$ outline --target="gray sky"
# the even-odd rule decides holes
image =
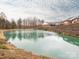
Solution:
[[[8,19],[14,18],[15,19],[19,18],[19,17],[23,18],[32,17],[36,17],[42,19],[44,19],[50,21],[58,21],[66,19],[73,16],[79,16],[79,0],[0,0],[0,11],[2,11],[7,15]]]

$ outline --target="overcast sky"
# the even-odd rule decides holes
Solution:
[[[12,18],[16,18],[14,19],[21,17],[22,18],[33,17],[37,17],[41,19],[44,19],[50,21],[58,21],[69,18],[70,17],[75,16],[79,16],[79,0],[0,0],[0,11],[2,11],[6,14],[9,19]]]

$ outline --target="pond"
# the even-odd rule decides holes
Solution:
[[[16,31],[8,31],[4,33],[6,37],[8,42],[10,42],[16,46],[18,48],[20,48],[33,53],[38,55],[42,55],[51,57],[55,57],[59,59],[79,59],[79,38],[77,38],[69,36],[63,35],[65,36],[60,36],[60,35],[54,32],[45,31],[41,30],[20,30]]]

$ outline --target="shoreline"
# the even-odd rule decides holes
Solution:
[[[3,45],[3,47],[6,47],[2,49],[0,48],[0,51],[5,51],[5,52],[2,52],[2,54],[4,54],[4,56],[2,57],[3,59],[9,59],[11,57],[17,59],[18,57],[19,59],[23,59],[24,58],[24,59],[56,59],[56,58],[53,58],[53,57],[51,58],[52,57],[42,56],[42,55],[35,55],[35,54],[33,54],[32,52],[27,52],[27,51],[25,51],[23,49],[17,49],[17,47],[15,47],[13,44],[10,43],[11,43],[6,41],[6,39],[4,35],[3,32],[5,32],[5,31],[15,31],[15,30],[23,30],[23,29],[4,29],[2,30],[2,29],[0,30],[0,46],[2,44]],[[13,56],[11,54],[14,54],[15,56]],[[5,56],[7,56],[7,58],[4,58]],[[18,52],[19,54],[15,53]],[[0,53],[0,56],[1,56],[1,53]],[[7,55],[10,54],[10,56]],[[27,29],[28,31],[29,29]],[[12,52],[13,50],[14,52]],[[28,57],[28,55],[30,56]],[[25,55],[23,56],[23,55]],[[2,43],[1,43],[2,42]],[[20,56],[19,55],[20,55]],[[19,57],[18,56],[19,56]],[[0,57],[1,58],[1,57]],[[20,58],[19,57],[20,57]]]
[[[53,32],[55,32],[59,34],[66,35],[74,37],[79,38],[79,30],[78,32],[74,31],[70,31],[62,29],[57,27],[51,26],[47,26],[45,27],[37,27],[37,29],[48,31]]]
[[[7,43],[9,49],[8,51],[9,53],[9,50],[15,51],[18,50],[16,51],[21,51],[17,53],[21,53],[20,54],[24,52],[25,54],[23,55],[27,56],[25,55],[30,55],[31,59],[58,59],[59,58],[54,58],[53,56],[53,58],[45,56],[39,55],[35,55],[34,53],[25,51],[22,49],[17,49],[17,47],[16,47],[10,43]],[[41,27],[41,29],[37,28],[35,28],[35,30],[38,29],[39,30],[43,30],[53,32],[55,32],[59,34],[71,36],[78,38],[79,38],[79,35],[78,37],[74,35],[73,36],[70,32],[66,32],[62,30],[62,31],[59,29],[48,27]],[[12,31],[21,30],[34,30],[32,29],[2,29],[4,30],[0,30],[0,32]],[[29,58],[30,59],[28,56],[28,58],[26,57],[25,59],[27,58],[28,59]],[[21,54],[20,56],[23,58]],[[15,52],[14,54],[16,54]],[[0,36],[0,38],[1,38],[1,37]],[[6,39],[6,38],[5,37],[5,39]],[[1,50],[1,49],[0,48],[0,50]],[[15,57],[15,59],[16,59],[16,58]]]

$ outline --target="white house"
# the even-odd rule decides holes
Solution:
[[[77,23],[79,23],[79,18],[76,18],[72,20],[72,24]]]

